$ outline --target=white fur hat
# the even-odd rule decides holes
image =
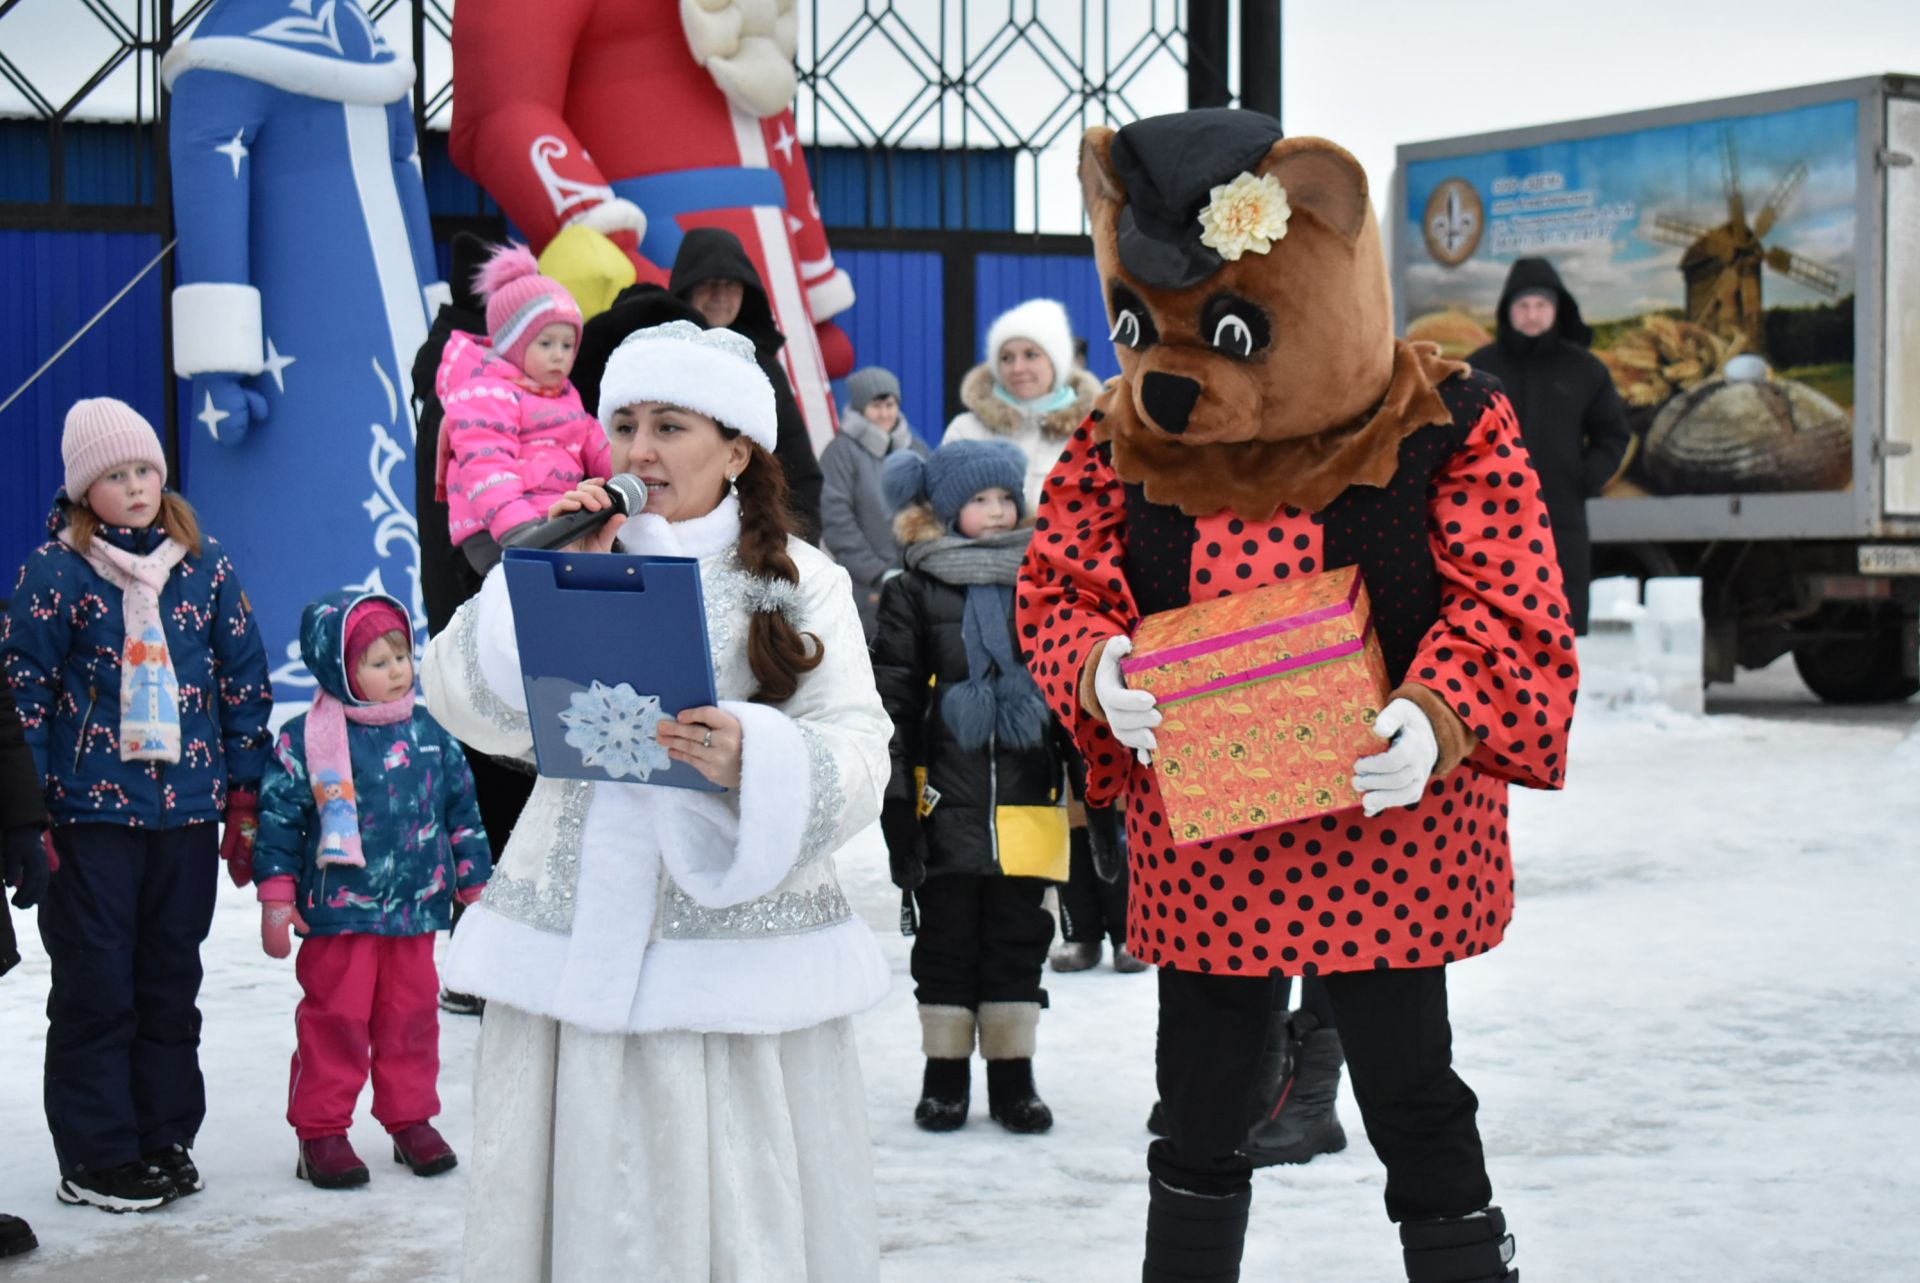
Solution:
[[[665,402],[707,415],[772,452],[778,439],[774,389],[759,364],[752,340],[729,329],[703,329],[689,321],[678,320],[632,332],[608,357],[599,388],[599,419],[610,432],[612,415],[621,408],[648,401]]]
[[[1041,298],[1024,302],[1004,313],[993,322],[987,336],[985,359],[997,376],[999,350],[1010,339],[1023,338],[1034,342],[1046,353],[1054,367],[1055,377],[1051,392],[1067,384],[1073,368],[1074,347],[1071,323],[1064,306],[1055,300]]]

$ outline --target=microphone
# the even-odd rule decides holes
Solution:
[[[512,537],[507,547],[546,551],[557,550],[596,530],[617,514],[630,516],[637,515],[645,508],[647,497],[646,485],[634,475],[623,473],[607,479],[604,490],[611,501],[610,507],[595,510],[581,509],[546,520]]]

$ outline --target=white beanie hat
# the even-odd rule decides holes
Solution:
[[[1073,368],[1074,347],[1071,323],[1064,306],[1055,300],[1042,298],[1027,301],[1005,312],[993,322],[987,337],[985,358],[998,379],[998,361],[1001,347],[1011,339],[1024,338],[1036,344],[1046,353],[1054,368],[1055,377],[1051,392],[1067,384]]]
[[[759,363],[752,340],[727,328],[703,329],[689,321],[679,320],[634,331],[609,355],[599,388],[599,419],[609,432],[616,411],[641,402],[664,402],[702,413],[739,432],[771,453],[778,437],[774,388]]]

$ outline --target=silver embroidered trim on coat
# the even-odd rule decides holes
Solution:
[[[710,649],[717,673],[732,641],[736,622],[741,614],[746,595],[746,586],[751,577],[739,566],[736,550],[730,549],[724,554],[702,564],[702,594],[708,631]]]
[[[479,653],[478,607],[469,606],[459,612],[454,627],[456,648],[459,654],[469,700],[475,712],[490,721],[500,732],[531,736],[531,724],[529,715],[505,703],[491,688],[484,675]]]
[[[806,746],[809,787],[809,811],[796,867],[810,863],[829,851],[837,834],[845,802],[839,763],[819,729],[802,722],[794,722]]]
[[[576,892],[582,855],[584,824],[593,799],[594,781],[567,780],[560,783],[563,794],[545,866],[549,875],[544,886],[535,878],[504,877],[495,879],[488,887],[483,900],[487,907],[503,916],[539,930],[562,935],[570,934],[573,922]]]
[[[708,908],[697,903],[669,879],[664,884],[660,938],[665,939],[753,939],[815,931],[851,919],[852,911],[838,885],[828,882],[810,890],[786,892],[723,908]]]

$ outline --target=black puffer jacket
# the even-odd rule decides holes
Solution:
[[[998,746],[990,753],[960,747],[940,714],[945,691],[970,677],[962,633],[966,590],[911,569],[887,582],[881,594],[878,629],[870,650],[876,684],[895,728],[891,746],[893,771],[885,794],[889,803],[916,798],[918,768],[939,798],[924,822],[928,875],[999,873],[1007,863],[1022,873],[1051,857],[1056,826],[1061,855],[1058,880],[1065,880],[1066,739],[1050,719],[1046,741],[1036,748],[1012,749]],[[927,531],[907,527],[917,512],[910,508],[900,530],[905,544],[927,536]],[[1029,808],[1047,808],[1060,814],[1042,816]]]
[[[451,240],[449,282],[453,302],[442,306],[412,368],[413,395],[418,417],[415,447],[416,512],[421,549],[421,587],[431,633],[444,631],[458,607],[479,590],[481,577],[451,542],[447,503],[436,497],[435,467],[444,409],[436,393],[435,379],[445,346],[454,332],[486,335],[485,303],[474,290],[474,276],[493,248],[472,233],[460,232]]]
[[[759,363],[774,387],[776,400],[777,438],[774,455],[782,464],[790,491],[790,506],[799,520],[801,537],[816,542],[821,525],[820,505],[823,476],[796,398],[779,355],[787,340],[777,324],[762,281],[738,237],[722,228],[696,228],[686,235],[672,269],[668,290],[676,299],[688,300],[696,284],[711,280],[733,280],[744,285],[742,309],[729,327],[754,342]]]
[[[1516,412],[1525,444],[1541,480],[1576,632],[1586,632],[1590,554],[1585,500],[1598,494],[1620,464],[1630,441],[1624,406],[1603,363],[1586,349],[1592,332],[1582,319],[1576,302],[1546,259],[1525,258],[1515,261],[1500,299],[1496,342],[1471,354],[1471,365],[1499,378]],[[1555,329],[1531,338],[1512,329],[1509,314],[1514,297],[1526,290],[1549,290],[1557,296]]]
[[[48,822],[43,786],[22,726],[13,695],[4,675],[0,675],[0,834],[15,828],[44,828]],[[20,958],[6,900],[6,888],[0,886],[0,975],[19,962]]]

